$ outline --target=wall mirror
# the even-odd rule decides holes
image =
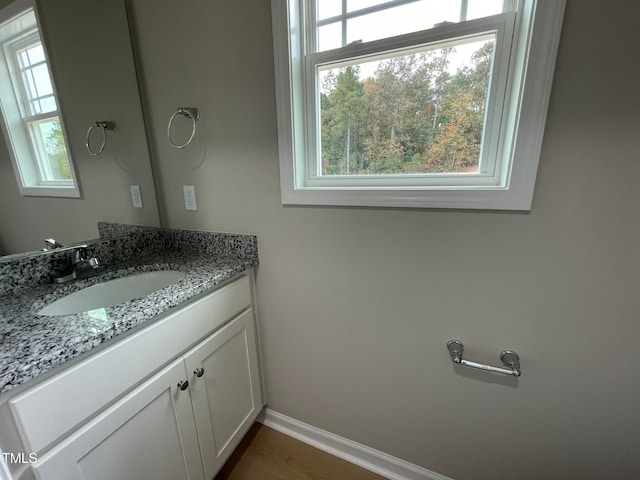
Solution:
[[[11,159],[8,141],[0,129],[0,256],[42,250],[45,238],[54,238],[64,246],[98,238],[97,222],[101,221],[143,225],[159,227],[160,223],[132,48],[125,0],[33,0],[0,0],[0,13],[27,4],[35,7],[40,25],[40,34],[45,46],[59,102],[59,107],[80,189],[80,198],[65,198],[25,195],[20,192]],[[90,154],[85,145],[88,129],[98,121],[110,121],[117,125],[116,131],[108,132],[108,142],[102,153],[96,156]],[[133,206],[131,186],[138,186],[142,197],[142,208]],[[102,134],[94,132],[96,138]]]

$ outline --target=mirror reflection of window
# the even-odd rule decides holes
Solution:
[[[2,56],[0,60],[0,79],[2,83],[0,90],[0,99],[2,103],[2,125],[10,151],[21,193],[27,195],[78,197],[79,192],[56,97],[54,84],[47,61],[46,52],[40,36],[33,8],[29,7],[18,14],[9,15],[0,11],[0,43],[2,47]]]

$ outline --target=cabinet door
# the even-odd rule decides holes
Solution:
[[[185,356],[185,364],[191,384],[191,397],[206,478],[211,479],[221,467],[251,426],[262,407],[262,401],[253,315],[252,310],[247,310],[220,330],[201,343]]]
[[[111,480],[117,479],[138,480],[204,480],[203,472],[188,389],[183,391],[176,386],[178,382],[186,379],[183,363],[181,359],[174,362],[117,402],[71,436],[54,447],[51,451],[39,458],[35,468],[40,480]]]

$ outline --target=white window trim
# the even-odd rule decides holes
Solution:
[[[502,148],[503,154],[512,156],[512,162],[502,162],[510,170],[502,172],[506,181],[502,186],[452,186],[374,188],[368,187],[305,187],[305,171],[296,165],[304,164],[308,152],[304,134],[307,122],[299,108],[294,109],[304,79],[300,45],[299,26],[289,22],[299,19],[299,0],[272,0],[272,12],[281,188],[282,204],[299,205],[361,206],[470,209],[511,210],[530,210],[537,172],[566,0],[523,0],[523,9],[515,31],[517,42],[516,62],[510,70],[508,83],[522,87],[508,90],[510,109],[503,119],[511,135],[503,139],[510,148]]]
[[[16,178],[20,194],[24,196],[41,196],[52,197],[81,198],[79,183],[75,165],[72,158],[65,126],[60,110],[60,105],[50,64],[50,57],[47,46],[42,38],[42,31],[35,2],[31,0],[19,0],[0,10],[0,24],[17,16],[31,8],[34,12],[36,23],[33,30],[37,29],[43,47],[55,98],[58,109],[55,115],[49,113],[42,115],[28,116],[27,120],[35,120],[48,117],[58,116],[67,144],[67,150],[70,166],[72,181],[42,181],[37,167],[38,161],[33,150],[33,146],[27,124],[20,105],[10,107],[4,104],[0,97],[0,121]],[[3,59],[0,76],[4,80],[10,78],[10,87],[6,84],[5,88],[21,88],[14,85],[14,80],[11,73],[7,70],[6,59]],[[8,128],[6,121],[22,124],[22,128]],[[0,50],[0,55],[7,55],[3,46]],[[13,114],[7,113],[14,110]],[[27,159],[21,159],[26,155]]]

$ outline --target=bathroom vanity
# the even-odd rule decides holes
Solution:
[[[138,259],[137,265],[118,270],[121,276],[133,271],[171,269],[185,271],[185,276],[176,283],[144,297],[118,305],[74,315],[43,317],[32,313],[56,297],[48,285],[35,288],[36,297],[20,314],[4,312],[3,317],[28,318],[36,331],[32,347],[39,355],[15,354],[24,361],[25,379],[13,371],[12,384],[5,383],[0,398],[0,447],[6,452],[23,452],[25,459],[34,458],[34,463],[11,466],[15,479],[68,480],[81,479],[150,478],[163,480],[212,479],[236,447],[264,406],[254,294],[254,270],[258,256],[230,255],[238,252],[202,252],[202,246],[185,252],[172,244],[169,249]],[[65,358],[46,372],[34,373],[42,356],[42,338],[48,326],[57,337],[64,329],[57,323],[75,321],[83,333],[70,327],[67,332],[77,332],[77,338],[68,338],[57,352]],[[83,352],[70,356],[69,346],[75,343],[92,345]]]

